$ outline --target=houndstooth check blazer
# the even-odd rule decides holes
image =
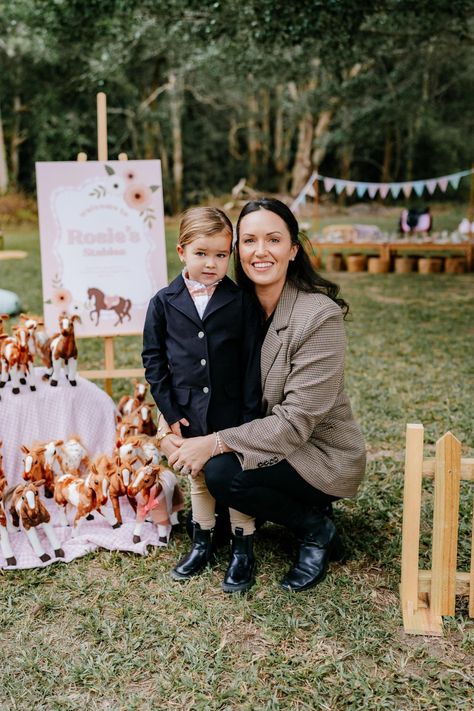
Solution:
[[[247,470],[273,465],[285,458],[308,483],[325,493],[341,497],[354,496],[365,471],[365,444],[361,429],[353,416],[348,397],[344,390],[345,334],[342,313],[338,305],[325,295],[300,291],[290,283],[286,283],[264,341],[261,354],[261,370],[264,418],[221,431],[223,441],[239,455],[243,468]]]

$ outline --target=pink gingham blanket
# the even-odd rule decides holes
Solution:
[[[29,445],[36,440],[68,439],[72,435],[79,435],[91,458],[102,453],[112,455],[115,442],[115,422],[116,406],[112,399],[92,382],[78,376],[76,387],[71,386],[62,374],[56,389],[40,379],[45,369],[35,368],[37,392],[31,392],[28,386],[21,386],[21,394],[13,395],[10,382],[0,392],[0,438],[3,442],[3,465],[10,487],[22,483],[23,462],[20,448],[21,444]],[[123,523],[120,528],[114,530],[105,519],[95,512],[93,521],[80,520],[77,537],[71,537],[71,528],[61,525],[58,510],[54,500],[42,498],[51,515],[51,519],[65,554],[65,558],[56,559],[44,532],[38,527],[37,532],[45,550],[53,558],[43,564],[33,551],[23,531],[13,532],[9,525],[9,538],[17,563],[16,568],[44,567],[55,562],[68,562],[99,548],[128,551],[145,555],[149,546],[162,546],[167,544],[159,540],[158,528],[150,522],[145,522],[142,529],[140,543],[133,544],[133,530],[135,523],[135,515],[125,496],[120,501]],[[162,476],[163,490],[161,496],[169,514],[167,529],[168,538],[171,531],[171,524],[177,522],[173,497],[176,481],[175,475],[167,470]],[[7,566],[0,550],[0,568],[13,569]],[[73,512],[69,511],[68,520],[72,522]],[[112,511],[110,500],[106,506]]]

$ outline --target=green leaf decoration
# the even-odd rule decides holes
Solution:
[[[47,304],[52,304],[52,303],[51,299],[47,299],[49,300],[45,300],[44,303]]]
[[[111,166],[105,165],[105,170],[107,171],[108,175],[114,175],[115,173],[115,172]]]
[[[160,186],[158,185],[151,185],[150,188],[151,191],[154,192],[159,189]]]

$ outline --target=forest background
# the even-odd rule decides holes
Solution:
[[[0,191],[34,192],[34,162],[40,160],[74,160],[79,150],[96,159],[96,92],[105,91],[108,97],[109,154],[114,159],[122,150],[135,159],[161,158],[167,212],[176,213],[185,206],[228,193],[241,177],[260,191],[296,195],[314,169],[339,178],[370,181],[412,180],[441,175],[470,167],[474,153],[472,122],[473,71],[473,3],[465,0],[333,0],[289,3],[278,0],[248,0],[239,4],[224,0],[142,0],[138,3],[122,0],[0,0]],[[469,181],[463,181],[458,197],[466,200]]]

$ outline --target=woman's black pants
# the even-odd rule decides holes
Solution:
[[[241,465],[236,455],[231,452],[211,458],[204,467],[206,483],[210,492],[219,504],[230,507],[257,518],[283,525],[297,532],[305,529],[314,518],[315,511],[326,512],[332,502],[339,498],[324,493],[316,489],[303,479],[293,467],[285,460],[271,466],[250,470],[242,470]]]

